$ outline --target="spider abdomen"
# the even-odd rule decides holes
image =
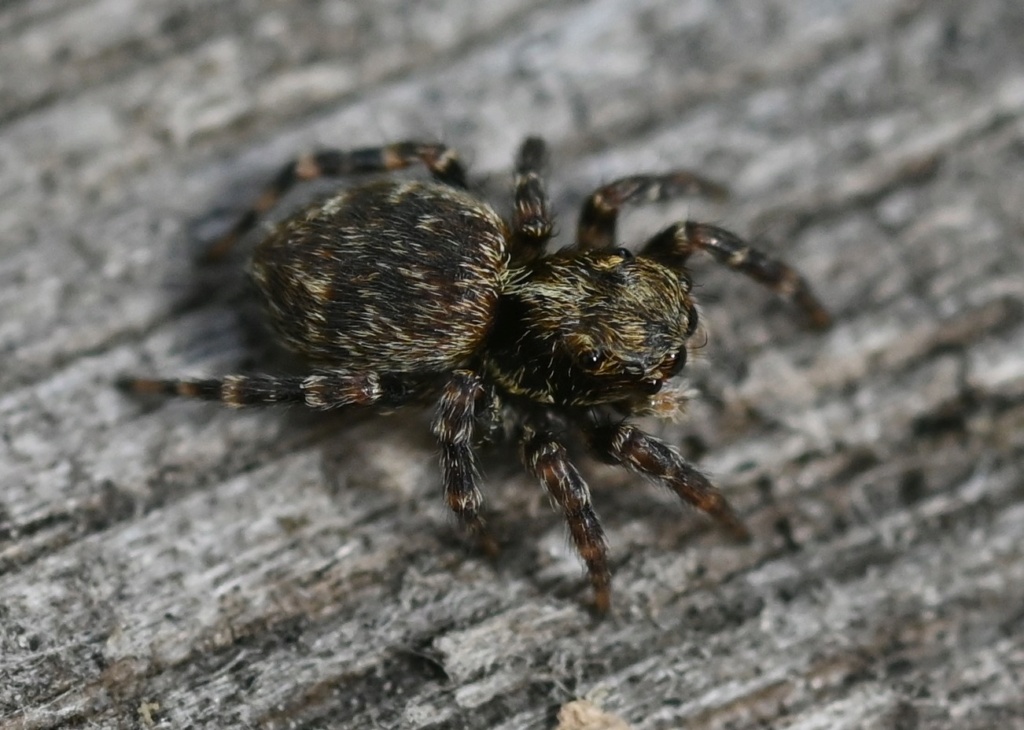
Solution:
[[[278,333],[291,348],[314,361],[351,368],[391,372],[438,372],[448,370],[472,356],[480,347],[492,323],[508,270],[505,225],[491,207],[459,189],[436,183],[382,181],[354,187],[288,218],[257,246],[252,263],[252,275]]]

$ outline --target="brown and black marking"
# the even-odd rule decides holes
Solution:
[[[336,177],[399,170],[419,162],[426,166],[436,180],[460,188],[466,188],[465,169],[454,150],[441,144],[404,141],[380,147],[373,147],[350,150],[326,149],[301,156],[283,166],[258,198],[255,204],[240,217],[230,231],[206,251],[206,260],[215,261],[226,255],[245,234],[255,226],[261,216],[273,207],[296,183],[324,177]]]
[[[316,409],[434,402],[433,434],[438,440],[446,501],[463,525],[489,551],[497,550],[481,515],[480,471],[473,446],[495,430],[517,436],[522,460],[563,513],[574,545],[587,567],[599,613],[608,610],[611,598],[607,545],[586,484],[564,445],[571,429],[580,430],[597,456],[671,488],[683,501],[710,515],[741,539],[749,534],[722,494],[673,448],[638,429],[627,420],[638,415],[676,416],[686,399],[678,380],[699,321],[687,262],[699,250],[792,301],[816,328],[829,325],[828,314],[796,270],[751,248],[735,234],[712,225],[683,221],[652,237],[636,254],[614,245],[616,224],[621,206],[689,194],[725,195],[718,185],[686,171],[622,178],[596,189],[582,206],[575,245],[545,256],[554,225],[542,177],[547,152],[540,138],[528,138],[517,154],[513,216],[507,223],[486,203],[465,190],[465,172],[455,153],[443,145],[411,142],[351,151],[327,150],[289,163],[237,224],[210,252],[222,256],[295,182],[317,177],[395,170],[420,161],[435,179],[428,182],[378,180],[351,187],[302,210],[277,225],[254,249],[250,274],[281,340],[311,363],[305,376],[236,375],[200,380],[125,379],[121,386],[135,393],[173,395],[219,401],[231,406],[297,404]]]
[[[432,183],[382,180],[349,189],[304,210],[280,224],[256,246],[251,263],[251,275],[267,307],[270,320],[283,341],[298,353],[317,363],[343,363],[346,368],[378,370],[383,364],[390,373],[447,372],[472,358],[483,346],[509,274],[505,224],[491,208],[459,188]]]
[[[621,207],[632,204],[661,202],[687,195],[700,195],[716,199],[724,199],[727,195],[727,189],[690,171],[680,170],[658,175],[637,175],[620,178],[600,187],[588,196],[581,209],[578,221],[576,246],[585,249],[609,248],[615,245],[617,222]]]
[[[547,243],[553,235],[553,218],[544,186],[542,175],[547,164],[546,147],[540,139],[528,138],[521,146],[516,162],[513,222],[512,228],[515,238],[512,248],[518,252],[516,264],[525,264],[542,256]]]

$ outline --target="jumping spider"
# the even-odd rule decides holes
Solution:
[[[541,176],[547,155],[543,140],[528,137],[519,150],[515,172],[514,212],[509,222],[467,190],[465,171],[455,152],[444,145],[407,142],[350,151],[328,150],[300,158],[283,168],[256,203],[210,252],[221,257],[295,182],[322,177],[397,170],[420,162],[432,173],[432,182],[380,180],[357,185],[311,206],[280,223],[255,248],[250,271],[275,328],[286,345],[316,365],[305,376],[234,375],[204,380],[128,379],[121,384],[132,392],[186,396],[241,406],[292,403],[319,410],[374,405],[391,408],[412,403],[437,403],[432,429],[439,442],[445,496],[450,509],[487,550],[496,549],[480,515],[481,496],[474,444],[488,431],[504,428],[518,440],[521,460],[564,513],[573,544],[587,567],[598,613],[610,606],[610,577],[605,536],[591,504],[588,488],[563,443],[570,428],[580,429],[596,457],[658,481],[744,539],[749,534],[721,493],[674,449],[628,422],[632,415],[677,415],[684,401],[679,385],[669,383],[686,364],[689,342],[699,324],[686,260],[700,250],[794,302],[816,329],[829,325],[829,315],[794,269],[755,250],[731,232],[712,225],[687,221],[675,223],[649,239],[636,254],[615,246],[616,222],[622,205],[665,200],[685,194],[722,195],[721,187],[687,171],[625,177],[597,188],[583,204],[574,245],[546,255],[553,223]]]

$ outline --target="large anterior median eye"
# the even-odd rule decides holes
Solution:
[[[602,366],[606,359],[605,353],[599,350],[591,350],[581,354],[579,361],[583,368],[592,372],[597,370]]]
[[[681,371],[687,362],[687,352],[685,347],[681,348],[673,358],[668,373],[667,377],[673,377]]]
[[[691,307],[689,310],[688,321],[688,325],[686,333],[687,338],[692,337],[697,328],[699,319],[697,307]]]
[[[653,395],[659,392],[662,387],[664,381],[661,379],[649,379],[641,382],[640,387],[642,391],[650,395]]]

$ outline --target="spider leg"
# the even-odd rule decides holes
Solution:
[[[409,388],[396,376],[367,372],[356,373],[337,369],[336,371],[319,371],[305,376],[231,375],[213,379],[158,379],[124,378],[118,382],[119,388],[136,394],[178,396],[220,402],[232,407],[257,406],[279,404],[299,404],[317,410],[326,410],[353,405],[399,405],[410,397]]]
[[[481,378],[471,371],[457,370],[452,376],[443,389],[432,424],[432,430],[441,446],[440,464],[447,504],[468,532],[478,541],[485,552],[494,556],[498,551],[498,545],[489,533],[479,512],[482,496],[478,485],[480,476],[476,457],[472,447],[477,402],[486,395]]]
[[[686,462],[678,452],[660,440],[627,423],[596,425],[587,428],[587,436],[591,446],[599,457],[645,476],[655,479],[671,489],[683,500],[709,515],[725,527],[737,538],[743,540],[749,539],[749,533],[726,499],[708,480],[701,472]]]
[[[577,247],[581,249],[593,249],[610,248],[614,246],[617,220],[621,207],[628,204],[660,202],[688,195],[700,195],[717,199],[727,196],[727,191],[723,186],[688,171],[680,170],[658,175],[641,175],[624,177],[602,186],[593,192],[583,204],[577,224]]]
[[[282,167],[251,208],[242,215],[229,232],[212,244],[206,253],[206,260],[215,261],[226,255],[240,238],[254,226],[261,215],[273,207],[296,183],[327,176],[334,177],[356,174],[399,170],[418,162],[426,166],[436,180],[460,188],[467,186],[465,168],[454,150],[442,144],[404,141],[383,146],[350,150],[326,149],[301,156]]]
[[[518,263],[525,263],[540,257],[553,233],[553,220],[541,173],[547,165],[547,154],[545,142],[537,137],[528,137],[522,144],[516,157],[514,205],[511,246],[513,258]]]
[[[825,329],[831,324],[831,317],[813,293],[809,285],[799,273],[788,265],[753,248],[735,234],[714,225],[691,222],[682,222],[671,226],[651,238],[642,248],[641,254],[680,271],[692,253],[699,250],[709,254],[718,262],[747,276],[772,290],[780,296],[790,301],[802,311],[814,329]]]
[[[610,607],[611,593],[610,588],[611,574],[608,565],[606,539],[602,528],[591,506],[589,490],[578,470],[569,459],[565,447],[549,433],[537,433],[525,428],[520,446],[521,460],[528,471],[539,479],[552,499],[562,510],[575,548],[585,563],[594,593],[596,611],[603,615]]]

